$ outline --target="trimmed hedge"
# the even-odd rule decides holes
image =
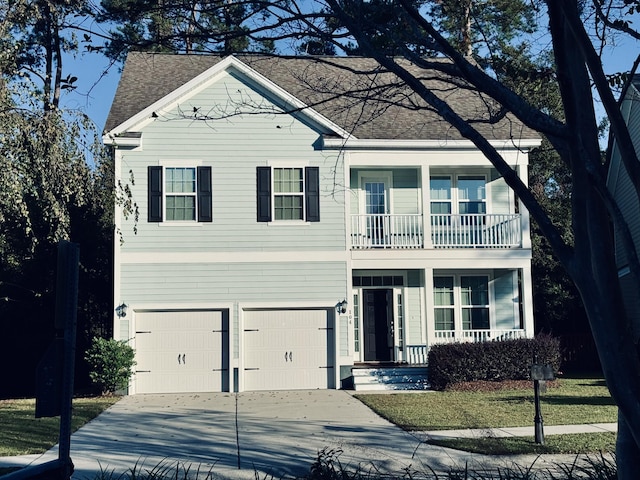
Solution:
[[[539,364],[550,364],[555,372],[559,372],[561,357],[559,340],[548,335],[539,335],[532,339],[524,339],[471,343],[438,344],[431,346],[428,356],[429,381],[433,389],[442,390],[452,384],[461,382],[480,381],[528,380],[530,376],[530,369],[535,354]]]

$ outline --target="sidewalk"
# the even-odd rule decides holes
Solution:
[[[534,426],[527,426],[525,427],[497,428],[472,429],[429,431],[421,431],[413,432],[423,440],[454,438],[479,438],[492,437],[496,438],[513,437],[527,437],[534,436]],[[617,432],[617,423],[601,423],[599,424],[566,425],[544,426],[544,435],[570,434],[600,432]]]

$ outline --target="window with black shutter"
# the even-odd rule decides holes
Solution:
[[[319,171],[319,167],[257,167],[257,222],[284,221],[295,221],[320,222]]]
[[[157,166],[148,166],[148,222],[213,222],[212,207],[212,182],[211,167]]]

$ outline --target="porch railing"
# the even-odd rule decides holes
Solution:
[[[431,218],[431,234],[432,242],[435,247],[518,247],[521,243],[521,223],[519,214],[433,214]]]
[[[423,222],[421,214],[408,214],[404,215],[386,214],[357,214],[352,216],[351,228],[352,248],[360,249],[373,248],[392,248],[397,249],[422,248],[424,244],[423,237]]]
[[[507,340],[525,338],[525,329],[478,329],[476,330],[436,330],[434,333],[435,338],[434,343],[476,342]]]
[[[431,228],[431,243],[436,248],[476,248],[480,247],[501,248],[512,248],[521,246],[521,223],[519,214],[435,214],[430,216]],[[351,244],[354,249],[388,248],[393,249],[412,249],[424,247],[424,222],[422,214],[353,214],[351,218]]]
[[[525,338],[526,334],[524,329],[487,329],[485,330],[437,330],[431,340],[432,344],[475,342],[498,341]],[[410,365],[423,365],[427,364],[428,356],[428,346],[423,344],[418,345],[406,345],[404,349],[404,360]]]

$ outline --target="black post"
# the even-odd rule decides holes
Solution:
[[[73,465],[70,455],[72,407],[76,344],[77,311],[79,256],[79,248],[77,244],[62,240],[58,245],[58,261],[56,307],[56,314],[55,318],[56,328],[64,328],[64,354],[59,444],[59,460],[61,467],[61,480],[66,480],[70,478],[73,471]]]
[[[540,406],[540,380],[534,380],[534,392],[535,414],[534,420],[535,432],[535,442],[538,444],[544,445],[544,441],[543,420],[541,411]]]

